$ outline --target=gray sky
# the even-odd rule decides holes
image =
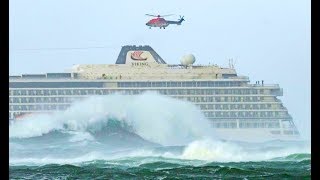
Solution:
[[[9,55],[10,75],[25,73],[63,72],[74,64],[111,64],[115,62],[122,45],[151,45],[167,63],[179,63],[180,58],[187,53],[194,53],[198,64],[214,63],[223,66],[227,66],[229,57],[236,60],[235,67],[239,75],[249,76],[252,83],[258,80],[264,80],[265,84],[280,84],[284,91],[284,96],[280,98],[288,109],[300,131],[304,137],[310,139],[311,101],[311,11],[310,0],[204,0],[199,1],[165,0],[160,1],[140,0],[131,1],[127,0],[108,1],[98,0],[34,0],[30,1],[18,0],[9,0],[9,15],[10,48]],[[150,29],[144,24],[151,18],[143,14],[147,13],[154,14],[176,14],[176,16],[167,17],[168,20],[177,20],[179,15],[184,15],[186,20],[181,26],[171,25],[165,29]],[[27,49],[52,48],[85,48],[87,47],[105,47],[105,48],[50,50],[24,50]]]

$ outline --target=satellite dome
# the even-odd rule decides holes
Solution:
[[[180,61],[182,65],[187,66],[193,64],[195,61],[195,56],[191,54],[187,54],[189,55],[184,55],[181,59]]]

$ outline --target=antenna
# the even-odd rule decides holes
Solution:
[[[235,64],[236,60],[235,62],[233,58],[230,58],[228,59],[229,63],[228,61],[229,65],[228,63],[230,69],[234,69],[236,62]]]
[[[233,64],[233,70],[236,63],[237,60],[237,58]]]
[[[228,61],[229,59],[229,68],[231,68],[232,70],[233,66],[233,58],[229,58]]]
[[[234,68],[234,62],[232,58],[231,67],[233,70]]]

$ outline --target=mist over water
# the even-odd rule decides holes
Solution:
[[[185,166],[204,166],[211,162],[225,163],[229,162],[284,161],[291,160],[299,162],[306,160],[310,161],[310,142],[290,142],[276,141],[260,143],[253,143],[221,141],[212,128],[209,121],[204,117],[199,108],[189,102],[179,100],[149,92],[141,95],[121,95],[95,96],[76,102],[67,110],[50,114],[27,115],[24,119],[13,122],[9,127],[9,161],[11,168],[23,165],[40,167],[51,164],[70,164],[82,167],[89,164],[96,166],[103,163],[103,167],[110,166],[114,168],[150,166],[157,169],[163,166],[167,168]],[[166,165],[156,164],[160,162],[166,163]]]

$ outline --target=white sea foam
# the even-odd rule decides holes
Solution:
[[[129,166],[137,166],[145,163],[161,161],[179,163],[183,164],[188,163],[200,165],[210,162],[237,162],[260,161],[267,161],[274,158],[283,157],[293,154],[306,153],[311,154],[310,145],[285,147],[280,149],[275,149],[263,150],[258,148],[257,150],[253,152],[235,143],[209,140],[208,138],[203,140],[199,140],[192,142],[184,148],[184,150],[180,153],[173,152],[170,148],[161,152],[150,149],[143,149],[143,148],[136,150],[121,151],[113,153],[105,153],[102,151],[93,151],[74,157],[54,157],[49,154],[44,157],[10,157],[9,161],[10,165],[33,165],[56,164],[76,164],[98,160],[105,160],[108,164],[117,162],[123,165],[125,164]],[[184,161],[188,159],[188,162]],[[191,163],[190,160],[194,160]]]
[[[281,148],[271,148],[265,149],[263,144],[256,144],[257,147],[254,148],[254,150],[247,148],[243,145],[240,145],[234,142],[227,142],[217,141],[209,139],[205,139],[203,140],[198,140],[193,142],[186,146],[180,158],[185,159],[193,159],[210,161],[223,162],[261,161],[265,160],[269,160],[273,158],[280,157],[284,157],[292,154],[303,153],[311,153],[311,148],[310,144],[303,144],[302,146],[298,144],[292,144],[288,146],[284,143]]]
[[[73,135],[69,140],[70,142],[74,142],[87,141],[85,140],[89,141],[93,141],[94,139],[94,138],[90,133],[86,132],[74,132],[72,133]]]
[[[99,96],[95,96],[76,103],[64,112],[59,112],[49,115],[38,115],[30,116],[22,120],[16,122],[9,126],[9,138],[22,138],[40,136],[54,130],[60,130],[64,128],[74,131],[91,131],[99,130],[108,119],[113,118],[123,121],[132,126],[136,133],[146,140],[165,145],[183,145],[202,137],[213,137],[214,135],[209,122],[202,114],[199,109],[190,102],[180,101],[172,98],[166,97],[153,93],[144,93],[146,94],[134,96],[122,95]]]
[[[31,115],[26,117],[23,119],[12,122],[9,127],[9,138],[15,137],[18,138],[28,138],[30,137],[41,136],[54,130],[59,130],[63,128],[63,124],[52,117],[52,115],[46,114],[34,114],[36,115]]]

